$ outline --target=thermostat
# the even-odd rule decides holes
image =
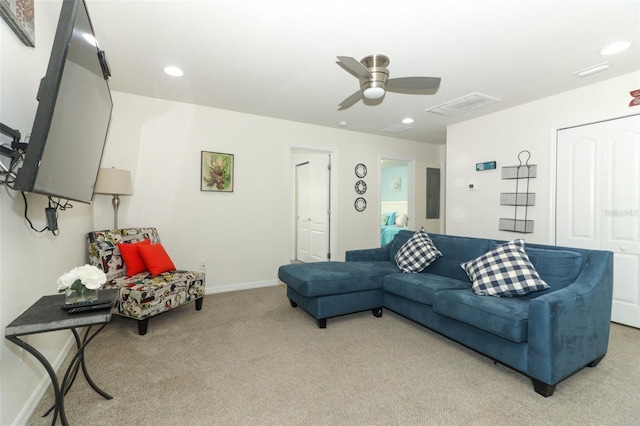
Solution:
[[[476,171],[479,171],[492,170],[496,169],[496,161],[488,161],[490,162],[476,163]]]

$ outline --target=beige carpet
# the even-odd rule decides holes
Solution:
[[[65,399],[68,421],[73,425],[456,425],[561,425],[639,425],[640,419],[640,330],[613,324],[609,353],[597,368],[586,368],[559,384],[553,397],[544,398],[535,393],[528,378],[387,310],[381,319],[366,312],[330,319],[326,330],[318,329],[313,319],[299,308],[291,309],[282,286],[205,296],[203,311],[197,312],[192,305],[152,318],[147,336],[138,336],[135,322],[117,316],[87,349],[86,359],[95,382],[115,397],[104,401],[80,376]],[[52,419],[39,417],[54,399],[49,389],[28,424],[50,425]]]

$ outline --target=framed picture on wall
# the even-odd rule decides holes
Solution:
[[[399,177],[392,177],[391,180],[391,191],[400,191],[401,189],[401,178]]]
[[[232,154],[205,151],[201,151],[201,191],[226,192],[234,192],[234,155]]]
[[[12,29],[24,44],[31,47],[35,46],[34,10],[34,0],[0,0],[0,14],[6,22]]]

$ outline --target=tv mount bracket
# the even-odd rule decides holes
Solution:
[[[16,150],[25,150],[28,144],[20,142],[21,136],[19,131],[11,128],[0,122],[0,133],[12,137],[11,149],[3,145],[0,146],[0,154],[12,158],[16,158],[20,155]]]

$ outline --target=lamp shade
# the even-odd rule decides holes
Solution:
[[[94,193],[99,194],[126,195],[132,195],[131,175],[129,170],[121,170],[113,168],[99,168],[96,184],[94,189]]]

